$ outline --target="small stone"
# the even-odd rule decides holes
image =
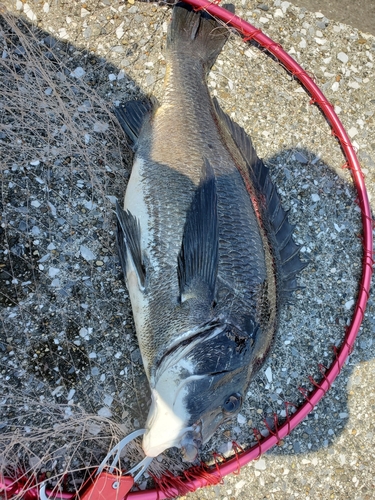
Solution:
[[[227,442],[220,445],[219,450],[218,448],[219,453],[223,454],[225,456],[229,454],[232,450],[232,442]]]
[[[61,28],[58,30],[59,36],[62,39],[68,39],[69,36],[67,31],[66,28]]]
[[[27,53],[26,52],[25,48],[21,45],[20,45],[18,46],[17,46],[14,52],[18,55],[23,56]]]
[[[108,123],[105,123],[97,121],[97,122],[94,123],[94,127],[93,128],[94,132],[101,133],[105,133],[108,129],[109,127]]]
[[[237,417],[237,421],[239,425],[242,425],[246,423],[246,416],[245,418],[242,414],[238,414]]]
[[[76,78],[80,78],[84,76],[86,72],[85,71],[82,67],[78,67],[69,75]]]
[[[100,424],[92,423],[88,426],[88,432],[93,435],[95,436],[99,434],[101,431],[101,426]]]
[[[95,255],[90,249],[83,245],[80,246],[80,251],[81,255],[86,261],[90,261],[95,259]]]
[[[254,462],[254,468],[257,470],[266,470],[266,463],[265,459],[261,458],[260,459]]]
[[[23,7],[24,12],[26,15],[30,20],[31,21],[35,21],[37,20],[37,16],[35,14],[32,10],[30,6],[26,3],[25,3]]]
[[[84,203],[85,208],[89,210],[91,210],[95,209],[97,205],[90,200],[90,201]]]
[[[348,86],[351,88],[355,89],[359,89],[360,87],[359,83],[355,81],[352,81],[348,83]]]
[[[315,38],[316,43],[320,45],[324,45],[327,41],[326,39],[322,38]]]
[[[118,77],[114,74],[112,73],[108,75],[109,82],[110,81],[115,81],[117,78]]]
[[[317,194],[312,194],[311,197],[313,202],[318,202],[320,200],[320,196]]]
[[[350,138],[354,138],[358,133],[358,129],[355,127],[351,127],[348,131],[348,136],[349,134]]]
[[[30,162],[30,165],[33,166],[38,166],[40,165],[40,161],[38,160],[34,160]]]
[[[348,58],[347,54],[346,54],[343,52],[339,52],[337,55],[337,59],[343,63],[344,63],[344,64],[348,62]]]
[[[294,441],[293,446],[293,450],[294,448],[295,453],[300,453],[301,451],[300,443],[298,441]]]
[[[103,401],[106,406],[109,407],[111,406],[113,401],[113,397],[109,395],[107,395],[105,396]]]
[[[149,73],[146,78],[146,82],[147,86],[152,86],[155,82],[155,76],[151,73]]]
[[[60,269],[52,267],[50,267],[49,270],[49,276],[53,278],[54,277],[58,274],[60,273]]]
[[[265,24],[269,22],[269,19],[264,17],[260,17],[259,20],[260,23]]]
[[[94,263],[99,267],[100,267],[104,265],[104,262],[100,260],[98,260]]]
[[[76,391],[75,389],[71,389],[68,394],[67,399],[68,401],[72,399]]]
[[[336,83],[335,81],[331,87],[332,91],[334,91],[334,92],[338,90],[339,88],[339,82],[336,81]]]
[[[89,334],[90,332],[88,331],[93,329],[88,329],[84,327],[80,329],[79,332],[80,337],[84,338],[85,340],[89,340],[90,338]]]
[[[118,27],[115,32],[116,32],[116,35],[118,39],[121,39],[123,37],[124,33],[123,26],[124,26],[124,22],[122,22]]]
[[[97,414],[102,417],[109,418],[112,416],[112,413],[108,407],[103,407],[99,410],[98,410]]]
[[[56,216],[57,212],[56,207],[49,201],[47,201],[47,203],[52,215],[55,216]]]
[[[274,15],[275,18],[279,17],[282,18],[284,17],[283,11],[282,10],[278,8],[278,9],[275,10]]]
[[[306,164],[308,163],[308,159],[301,153],[298,151],[293,155],[295,156],[295,160],[299,162],[299,163]]]
[[[350,309],[351,309],[355,302],[355,301],[356,300],[352,299],[348,301],[344,304],[345,309],[349,310]]]
[[[48,261],[50,259],[51,255],[48,253],[42,257],[38,262],[42,263]]]
[[[48,1],[47,3],[46,1],[43,6],[43,9],[44,13],[48,13],[50,8],[49,5]]]
[[[116,204],[117,200],[118,202],[117,197],[111,195],[107,195],[106,197],[112,204]]]
[[[87,10],[88,9],[83,8],[81,8],[81,17],[85,17],[91,13]]]
[[[246,484],[245,480],[241,479],[243,480],[238,481],[235,485],[235,489],[242,489]]]
[[[272,370],[270,366],[265,370],[265,374],[269,383],[273,382],[272,381]]]
[[[264,11],[268,11],[269,10],[269,6],[266,4],[265,4],[261,3],[263,4],[258,4],[257,7],[258,8]]]

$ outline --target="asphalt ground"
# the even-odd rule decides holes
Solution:
[[[349,0],[331,0],[327,1],[321,0],[296,0],[295,5],[299,7],[303,7],[312,12],[318,11],[322,13],[328,18],[351,26],[365,32],[371,33],[375,35],[375,0],[357,0],[353,1]]]

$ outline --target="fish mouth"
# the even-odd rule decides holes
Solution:
[[[183,460],[186,462],[193,462],[197,457],[200,448],[202,444],[201,425],[194,425],[189,427],[185,427],[178,429],[171,429],[171,432],[168,432],[169,436],[167,439],[162,439],[163,435],[159,435],[159,439],[155,438],[155,433],[153,428],[147,430],[143,438],[142,447],[146,456],[155,457],[159,455],[169,448],[174,447],[180,448]]]
[[[181,448],[187,459],[195,459],[202,441],[201,430],[201,426],[198,424],[189,425],[191,420],[191,416],[183,402],[184,392],[183,388],[184,384],[180,384],[180,391],[178,388],[178,382],[175,378],[172,383],[162,380],[152,392],[152,402],[146,424],[146,432],[143,437],[142,447],[146,456],[155,457],[162,453],[167,449],[173,447]]]

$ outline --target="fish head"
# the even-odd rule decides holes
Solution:
[[[230,419],[239,412],[248,385],[251,372],[252,333],[244,333],[229,323],[211,322],[199,329],[190,337],[168,351],[159,362],[151,377],[152,403],[146,424],[146,432],[143,439],[143,449],[147,456],[154,457],[171,447],[181,447],[184,460],[189,462],[194,461],[202,444],[206,443],[221,424]]]

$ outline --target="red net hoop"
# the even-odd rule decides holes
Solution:
[[[245,42],[254,41],[275,57],[301,84],[311,97],[310,103],[318,106],[330,124],[333,134],[339,141],[347,162],[345,166],[350,169],[357,193],[357,202],[361,210],[363,254],[362,259],[362,272],[359,285],[359,292],[350,324],[347,328],[341,346],[335,350],[334,360],[327,369],[320,364],[319,368],[323,378],[318,382],[309,378],[314,388],[311,392],[301,389],[305,402],[291,415],[288,411],[290,404],[286,403],[286,419],[280,425],[275,417],[273,432],[269,427],[270,434],[264,438],[254,431],[257,443],[245,452],[234,442],[235,457],[222,462],[215,456],[215,466],[209,469],[193,467],[186,471],[183,477],[166,476],[158,480],[158,486],[151,490],[130,492],[125,498],[130,499],[157,500],[168,498],[212,484],[217,484],[228,474],[237,472],[241,467],[256,459],[290,433],[312,410],[325,395],[340,372],[346,360],[352,351],[354,343],[363,319],[369,294],[373,265],[373,241],[372,237],[373,223],[365,182],[355,150],[331,103],[327,100],[308,73],[289,55],[280,46],[261,31],[234,14],[207,0],[184,0],[198,10],[204,9],[209,13],[237,30]],[[39,490],[30,486],[32,481],[22,477],[16,480],[8,478],[0,478],[0,497],[9,498],[22,494],[25,499],[39,498]],[[77,494],[64,493],[56,494],[51,492],[52,498],[73,499]]]

